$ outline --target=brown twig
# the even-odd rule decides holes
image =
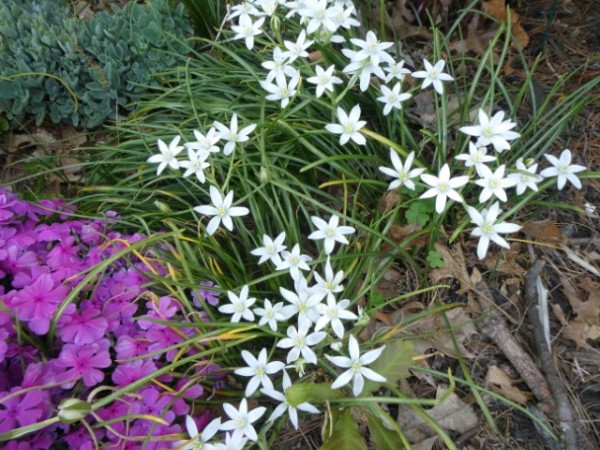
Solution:
[[[540,408],[547,413],[554,411],[554,399],[547,383],[543,375],[537,367],[531,357],[523,350],[509,330],[503,317],[494,308],[493,296],[489,287],[485,282],[481,281],[475,285],[476,293],[481,309],[483,317],[477,322],[482,334],[492,340],[496,346],[500,349],[514,367],[540,403]]]
[[[554,364],[550,349],[545,339],[542,325],[540,321],[537,286],[537,280],[541,275],[545,264],[544,260],[538,259],[530,268],[527,274],[525,285],[525,299],[528,310],[528,317],[533,330],[534,340],[543,371],[546,376],[547,381],[556,403],[557,409],[555,415],[559,423],[562,434],[563,444],[567,450],[593,450],[594,448],[584,430],[577,426],[575,415],[566,390]]]

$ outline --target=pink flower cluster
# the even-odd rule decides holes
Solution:
[[[159,297],[147,288],[149,271],[166,274],[154,253],[145,250],[142,260],[131,255],[119,259],[104,270],[94,283],[84,287],[64,310],[57,323],[55,337],[49,334],[52,321],[62,303],[84,277],[82,272],[111,257],[127,246],[145,239],[141,234],[125,235],[113,230],[115,213],[108,212],[103,220],[73,220],[73,210],[59,200],[45,201],[34,204],[20,200],[7,190],[0,190],[0,433],[39,422],[55,415],[61,400],[74,397],[85,399],[91,390],[101,385],[108,386],[97,398],[153,373],[174,359],[180,349],[162,350],[188,339],[195,333],[193,327],[170,327],[167,322],[189,322],[187,313],[178,301],[169,297]],[[155,381],[95,412],[103,421],[133,415],[149,415],[159,417],[168,424],[164,425],[144,419],[124,419],[96,429],[95,439],[106,448],[165,448],[171,435],[173,443],[180,437],[184,416],[190,413],[190,403],[197,401],[204,395],[203,381],[218,385],[217,366],[204,362],[185,369],[185,376],[168,373],[157,377]],[[9,443],[3,448],[24,450],[47,449],[54,442],[83,450],[95,448],[92,437],[80,421],[73,424],[61,423]],[[210,292],[211,298],[203,298],[212,304],[217,301],[214,292],[199,290],[194,297]],[[207,423],[210,418],[207,414],[198,421]],[[179,358],[197,351],[192,348]]]

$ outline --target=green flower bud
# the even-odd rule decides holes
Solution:
[[[281,22],[279,17],[276,15],[272,15],[270,21],[270,27],[271,29],[274,33],[277,38],[280,39]]]
[[[91,405],[86,401],[74,398],[65,399],[59,404],[58,409],[58,417],[62,423],[73,423],[81,420],[87,416],[92,410]]]
[[[269,182],[271,178],[271,176],[268,170],[268,169],[263,166],[264,167],[261,167],[259,174],[259,179],[261,183],[265,184]]]
[[[166,214],[172,215],[172,210],[167,204],[160,201],[154,201],[154,204],[158,210]]]

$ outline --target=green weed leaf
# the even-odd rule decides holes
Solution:
[[[434,250],[430,250],[428,254],[426,259],[429,266],[433,269],[437,268],[441,268],[445,266],[442,253]]]
[[[376,372],[386,378],[388,384],[394,385],[400,380],[409,376],[408,367],[412,364],[413,346],[412,341],[396,339],[387,342],[384,350],[380,357],[374,362],[369,367]],[[367,394],[374,391],[380,387],[381,383],[376,382],[366,379],[363,392]]]
[[[384,425],[382,418],[376,416],[370,412],[368,414],[368,426],[371,440],[378,450],[401,450],[405,448],[401,443],[398,434]]]
[[[325,437],[321,450],[367,450],[367,446],[363,438],[358,431],[358,425],[351,413],[350,410],[345,410],[340,414],[334,414],[333,419],[333,430],[331,435]]]

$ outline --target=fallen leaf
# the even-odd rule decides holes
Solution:
[[[436,392],[436,400],[444,400],[425,412],[439,425],[445,429],[463,433],[477,426],[479,422],[479,420],[472,406],[462,401],[457,394],[453,392],[448,395],[445,387],[438,385]],[[397,420],[399,426],[405,434],[412,444],[418,444],[437,436],[436,432],[418,415],[408,405],[400,405]]]
[[[592,348],[587,341],[589,339],[593,340],[600,337],[600,292],[590,277],[584,277],[582,283],[582,288],[589,293],[585,302],[567,278],[561,277],[561,289],[567,298],[575,316],[563,327],[562,332],[563,337],[574,341],[579,348]],[[555,308],[555,314],[560,318]]]
[[[530,221],[523,224],[521,231],[532,238],[549,243],[560,243],[566,241],[566,237],[558,226],[550,221],[544,220],[542,221]]]
[[[509,399],[521,404],[526,404],[532,396],[531,393],[522,391],[513,385],[518,382],[510,378],[499,366],[489,366],[486,378],[486,385],[493,385],[494,390]]]
[[[387,190],[382,196],[379,203],[380,211],[384,213],[389,211],[396,207],[398,200],[398,193],[396,189],[391,190]]]
[[[499,21],[508,24],[509,18],[510,15],[510,28],[520,48],[523,49],[529,44],[529,37],[522,26],[520,16],[512,9],[507,6],[505,0],[490,0],[482,2],[482,11]]]
[[[445,246],[439,243],[435,243],[435,250],[442,253],[445,265],[445,268],[432,270],[429,275],[433,282],[436,283],[441,279],[439,276],[443,274],[446,278],[450,277],[460,281],[461,288],[457,293],[461,295],[473,289],[469,274],[467,270],[465,261],[461,246],[457,244],[453,247],[452,252]]]
[[[445,312],[446,316],[451,328],[451,332],[446,325],[446,322],[440,313],[435,313],[429,314],[417,321],[406,326],[403,330],[403,335],[407,337],[413,337],[412,339],[415,354],[423,354],[430,349],[434,349],[452,357],[457,357],[457,353],[449,333],[452,332],[456,341],[460,354],[468,359],[476,356],[464,346],[465,342],[475,335],[479,334],[471,318],[463,307],[457,307]],[[398,311],[392,313],[392,320],[398,324],[404,315]],[[410,322],[410,316],[403,319]]]

